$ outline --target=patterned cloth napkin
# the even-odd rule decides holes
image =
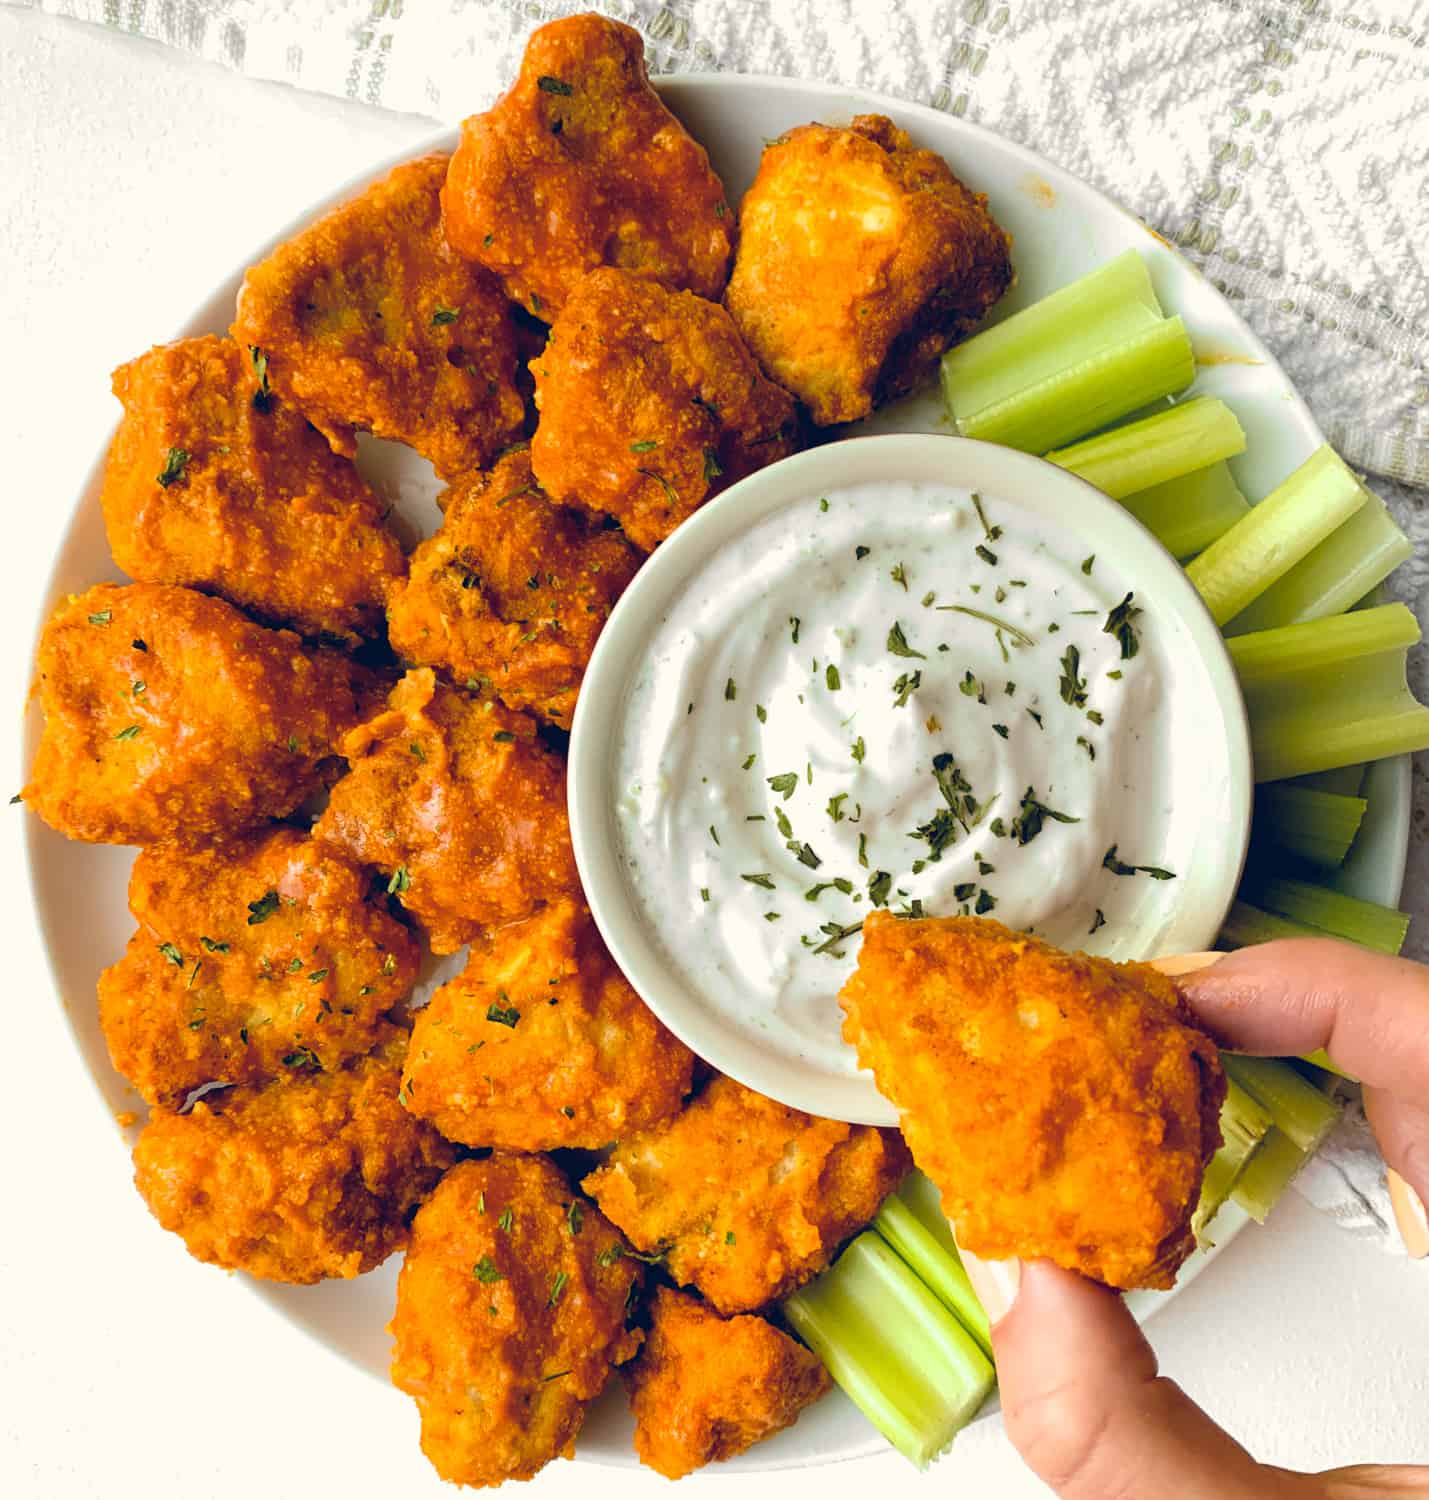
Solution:
[[[812,78],[885,92],[979,122],[1050,157],[1126,205],[1200,267],[1275,352],[1333,444],[1372,480],[1417,546],[1390,585],[1429,628],[1429,77],[1429,0],[922,0],[409,0],[5,0],[147,37],[254,76],[453,122],[488,105],[515,73],[527,33],[545,19],[595,7],[642,30],[652,72],[725,70]],[[1302,1179],[1302,1192],[1341,1223],[1387,1249],[1398,1248],[1382,1167],[1361,1116],[1351,1117]],[[1429,782],[1418,764],[1406,909],[1422,912],[1429,889]],[[1420,697],[1429,700],[1429,671],[1418,652],[1411,673]],[[1429,934],[1411,934],[1410,952],[1429,958]]]

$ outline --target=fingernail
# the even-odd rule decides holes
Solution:
[[[1424,1203],[1416,1191],[1394,1169],[1388,1169],[1387,1176],[1390,1196],[1400,1234],[1409,1255],[1413,1258],[1429,1257],[1429,1218]]]
[[[1228,956],[1226,953],[1218,951],[1203,951],[1190,953],[1166,956],[1149,960],[1149,965],[1168,977],[1175,978],[1204,969]]]
[[[960,1251],[963,1265],[991,1325],[995,1326],[1011,1310],[1019,1289],[1021,1276],[1021,1262],[1015,1258],[1003,1260],[984,1260],[966,1251]]]

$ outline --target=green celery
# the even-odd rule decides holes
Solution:
[[[1192,1220],[1192,1229],[1199,1243],[1206,1243],[1206,1229],[1231,1193],[1273,1123],[1271,1113],[1233,1080],[1228,1079],[1227,1097],[1220,1113],[1220,1125],[1223,1141],[1204,1173],[1200,1198]]]
[[[1363,506],[1368,493],[1328,445],[1320,448],[1300,467],[1187,566],[1186,573],[1201,594],[1217,624],[1223,625],[1279,580]]]
[[[1273,1128],[1265,1136],[1231,1190],[1231,1198],[1257,1223],[1263,1224],[1275,1203],[1289,1186],[1297,1173],[1308,1159],[1308,1153],[1299,1148],[1281,1129]]]
[[[1343,795],[1285,783],[1273,783],[1262,787],[1256,795],[1255,842],[1267,841],[1308,862],[1329,869],[1337,869],[1344,863],[1369,803],[1362,797]]]
[[[1242,900],[1236,899],[1223,922],[1217,942],[1223,946],[1233,949],[1281,939],[1326,936],[1322,930],[1259,909]]]
[[[1236,1083],[1270,1112],[1276,1126],[1293,1140],[1302,1151],[1312,1153],[1324,1141],[1338,1120],[1340,1111],[1337,1105],[1286,1062],[1274,1058],[1252,1057],[1236,1053],[1222,1053],[1221,1061],[1228,1078]]]
[[[1185,476],[1245,451],[1245,433],[1229,408],[1216,398],[1199,398],[1169,407],[1152,415],[1045,454],[1046,459],[1084,479],[1118,501]]]
[[[871,1225],[973,1335],[990,1359],[992,1352],[988,1319],[962,1265],[951,1229],[943,1213],[937,1188],[919,1171],[910,1172],[896,1192],[887,1197]]]
[[[921,1469],[950,1445],[957,1432],[977,1414],[995,1384],[993,1366],[974,1338],[878,1235],[867,1231],[856,1238],[828,1270],[781,1304],[788,1323],[825,1365],[837,1383],[899,1452]]]
[[[1303,787],[1349,797],[1358,797],[1363,792],[1368,767],[1363,764],[1353,764],[1299,777],[1285,784]]]
[[[1236,483],[1227,464],[1223,460],[1205,468],[1125,497],[1120,503],[1148,528],[1178,560],[1185,562],[1209,546],[1247,514],[1251,508]]]
[[[1383,953],[1397,956],[1407,934],[1410,918],[1402,912],[1306,881],[1279,877],[1246,881],[1243,888],[1248,896],[1268,911]]]

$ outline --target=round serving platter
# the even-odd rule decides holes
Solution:
[[[840,87],[768,77],[711,74],[657,80],[663,98],[708,151],[736,205],[752,179],[765,141],[805,122],[845,123],[858,113],[884,113],[946,159],[963,182],[987,195],[993,216],[1012,234],[1017,283],[996,312],[1003,317],[1131,247],[1144,254],[1163,307],[1184,317],[1199,359],[1195,393],[1218,395],[1233,408],[1248,436],[1248,449],[1230,464],[1247,495],[1263,496],[1323,441],[1308,410],[1268,351],[1209,282],[1155,233],[1096,190],[1022,147],[934,109]],[[69,1024],[103,1098],[131,1142],[143,1117],[142,1101],[110,1067],[93,997],[99,972],[119,957],[134,927],[124,899],[134,850],[70,843],[31,817],[26,839],[34,911]],[[378,1271],[352,1281],[297,1288],[240,1279],[292,1323],[385,1382],[390,1351],[387,1333],[399,1260],[395,1257]],[[1375,766],[1369,780],[1369,813],[1341,882],[1352,893],[1392,905],[1400,895],[1409,831],[1408,757]],[[822,1465],[887,1450],[885,1442],[837,1391],[805,1413],[796,1425],[722,1467],[724,1473]],[[47,580],[44,615],[65,595],[106,579],[123,579],[110,557],[98,501],[104,455],[99,452]],[[217,276],[212,296],[180,328],[154,330],[156,340],[226,331],[244,270],[309,221],[421,150],[453,150],[456,132],[444,131],[348,183]],[[358,465],[393,503],[410,542],[433,532],[440,516],[431,501],[440,487],[428,465],[405,447],[363,440]],[[578,1458],[632,1467],[631,1421],[615,1381],[581,1434]],[[949,430],[935,390],[896,404],[848,430],[850,436],[878,432]],[[1194,1256],[1181,1273],[1178,1290],[1204,1270],[1247,1220],[1230,1204],[1216,1220],[1217,1248]],[[1127,1300],[1143,1321],[1175,1293],[1137,1293]],[[27,765],[40,727],[34,709],[25,726]],[[230,1295],[233,1284],[215,1276],[214,1295]]]

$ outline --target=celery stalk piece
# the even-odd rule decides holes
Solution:
[[[1371,593],[1414,549],[1379,497],[1367,489],[1362,507],[1225,626],[1227,636],[1276,627],[1344,612]]]
[[[837,1383],[899,1452],[921,1469],[950,1445],[957,1432],[975,1416],[995,1384],[993,1366],[974,1338],[878,1235],[867,1231],[853,1241],[834,1264],[818,1278],[783,1301],[783,1312],[790,1325],[825,1365]]]
[[[1245,451],[1245,433],[1229,408],[1216,398],[1200,398],[1175,405],[1146,417],[1043,455],[1051,462],[1080,476],[1112,498],[1121,499],[1186,475]]]
[[[1326,936],[1323,930],[1278,915],[1265,912],[1238,898],[1232,905],[1223,923],[1217,942],[1225,947],[1233,949],[1281,939]]]
[[[1286,1062],[1275,1059],[1223,1052],[1221,1061],[1228,1078],[1236,1083],[1269,1111],[1277,1128],[1286,1134],[1304,1152],[1311,1153],[1323,1142],[1338,1121],[1340,1111],[1337,1105]]]
[[[1410,694],[1405,677],[1405,650],[1421,636],[1413,615],[1403,604],[1391,604],[1235,637],[1226,642],[1247,704],[1257,782],[1274,781],[1429,747],[1429,711]]]
[[[937,1188],[921,1173],[914,1170],[884,1202],[873,1221],[873,1227],[971,1333],[988,1356],[992,1357],[989,1323],[986,1314],[961,1263],[950,1225],[944,1217]]]
[[[1233,1186],[1230,1196],[1257,1223],[1264,1224],[1272,1207],[1290,1185],[1297,1173],[1308,1159],[1308,1153],[1302,1150],[1281,1129],[1273,1128],[1265,1136]]]
[[[1222,626],[1273,585],[1364,505],[1368,492],[1327,444],[1316,452],[1234,526],[1188,565],[1186,571],[1218,624]]]
[[[1367,800],[1278,782],[1261,788],[1256,797],[1255,833],[1258,841],[1265,840],[1313,864],[1332,870],[1341,867],[1357,834],[1368,805]]]
[[[1243,888],[1250,897],[1268,911],[1383,953],[1396,956],[1401,950],[1410,922],[1409,916],[1399,911],[1306,881],[1271,876],[1263,880],[1247,881]]]
[[[1368,767],[1362,764],[1355,764],[1298,777],[1286,785],[1299,786],[1349,797],[1358,797],[1362,794]]]
[[[1273,1123],[1271,1113],[1236,1083],[1228,1078],[1228,1093],[1219,1116],[1223,1142],[1206,1168],[1199,1201],[1192,1218],[1192,1229],[1199,1243],[1207,1243],[1205,1231],[1226,1200]]]
[[[1177,559],[1183,562],[1197,555],[1236,524],[1251,508],[1223,460],[1194,472],[1124,497],[1120,503],[1148,528]]]

